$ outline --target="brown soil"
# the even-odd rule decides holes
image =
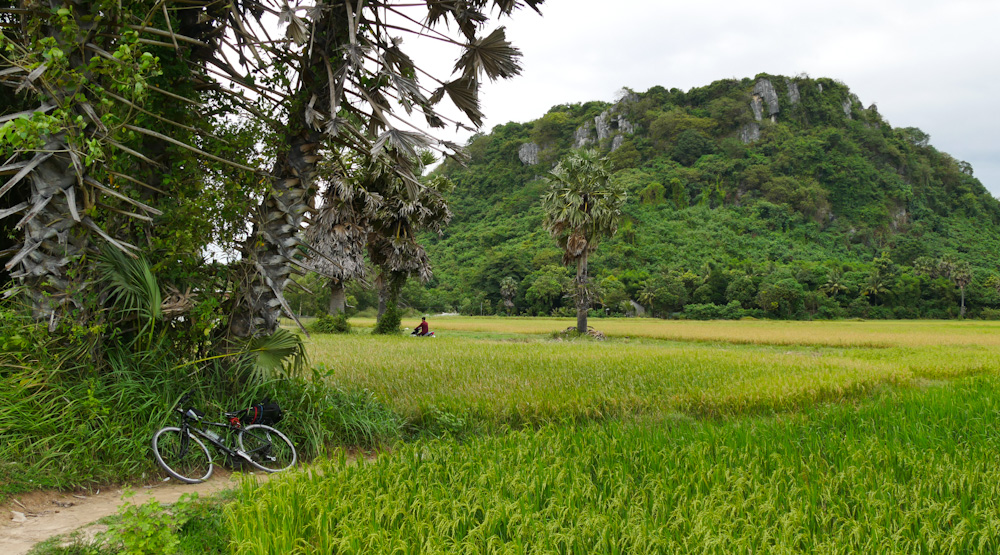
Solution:
[[[21,555],[26,553],[36,544],[52,537],[71,533],[104,517],[114,514],[126,503],[142,504],[152,498],[162,503],[175,503],[183,494],[197,492],[199,496],[204,497],[236,485],[236,476],[225,469],[217,467],[210,480],[199,484],[186,484],[173,480],[159,482],[154,485],[133,487],[135,494],[123,500],[124,491],[120,486],[89,492],[68,493],[64,492],[41,491],[15,496],[12,500],[0,507],[0,555]],[[101,530],[92,528],[91,534]],[[265,478],[260,473],[257,478]]]

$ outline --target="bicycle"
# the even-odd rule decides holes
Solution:
[[[204,413],[192,407],[182,408],[190,399],[190,394],[185,394],[174,409],[180,416],[182,425],[164,427],[155,433],[152,439],[153,454],[158,464],[172,477],[190,484],[203,482],[211,476],[214,468],[211,454],[202,439],[206,440],[231,461],[245,461],[257,469],[272,473],[286,470],[296,463],[297,455],[294,445],[283,433],[267,425],[261,424],[242,425],[239,418],[242,412],[226,412],[227,423],[202,421]],[[227,441],[234,433],[236,437],[236,449]],[[225,437],[211,428],[223,429]]]

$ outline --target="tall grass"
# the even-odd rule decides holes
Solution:
[[[669,553],[674,552],[747,553],[996,553],[1000,548],[1000,436],[994,426],[1000,416],[1000,379],[985,376],[952,386],[885,392],[861,405],[836,405],[787,416],[698,422],[683,418],[654,418],[646,422],[555,426],[463,441],[419,441],[373,463],[350,466],[341,460],[258,487],[245,483],[225,514],[235,553]]]
[[[402,428],[400,420],[368,393],[352,388],[334,390],[317,381],[289,377],[280,372],[265,371],[250,357],[217,358],[193,364],[164,335],[144,333],[131,342],[125,334],[107,335],[98,330],[75,328],[52,334],[16,308],[0,304],[0,500],[10,494],[44,488],[98,487],[107,483],[155,480],[163,475],[149,451],[150,437],[162,426],[177,423],[172,407],[185,392],[193,393],[193,404],[204,411],[210,420],[221,420],[224,411],[242,409],[269,396],[283,404],[288,416],[279,426],[295,441],[304,460],[326,452],[331,445],[372,447],[399,438]]]

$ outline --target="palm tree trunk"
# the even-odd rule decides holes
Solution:
[[[343,281],[331,279],[329,285],[331,294],[329,306],[329,314],[335,316],[344,312],[346,307],[346,292]]]
[[[377,320],[381,319],[386,310],[388,293],[388,286],[385,279],[383,279],[378,281],[377,285],[378,299],[378,305]]]
[[[315,22],[313,31],[314,49],[301,68],[301,86],[291,103],[298,107],[290,116],[285,138],[286,151],[279,154],[273,172],[272,187],[259,206],[253,232],[244,245],[245,276],[230,326],[231,333],[238,337],[268,335],[276,330],[282,308],[291,316],[292,312],[282,293],[289,282],[293,264],[301,246],[300,232],[310,210],[309,200],[315,192],[314,182],[323,134],[307,121],[307,104],[311,98],[320,106],[326,106],[332,93],[326,78],[326,52],[332,52],[346,40],[345,21],[337,17],[335,10]]]
[[[961,299],[960,318],[964,318],[966,311],[965,302],[964,286],[960,287],[961,295]]]
[[[588,329],[587,321],[589,306],[589,293],[587,285],[588,278],[587,273],[587,264],[588,254],[585,248],[584,251],[578,260],[576,283],[577,331],[581,334],[587,333]]]
[[[244,248],[245,281],[239,293],[240,302],[230,324],[231,333],[238,337],[251,337],[271,334],[276,330],[282,309],[291,314],[283,293],[290,280],[295,255],[299,254],[300,231],[310,209],[308,201],[313,192],[320,136],[315,130],[306,130],[289,138],[287,151],[279,158],[273,173],[272,188],[258,207],[258,218]]]
[[[20,268],[11,273],[12,277],[18,279],[26,286],[25,290],[31,301],[35,318],[48,323],[52,329],[66,305],[75,302],[71,282],[64,268],[79,257],[88,243],[88,237],[77,223],[83,221],[90,222],[79,205],[75,191],[77,180],[75,170],[68,154],[69,147],[61,137],[50,137],[42,152],[50,154],[49,158],[40,164],[29,174],[30,188],[29,212],[36,212],[32,218],[18,223],[25,235],[20,250],[6,265],[7,269]]]

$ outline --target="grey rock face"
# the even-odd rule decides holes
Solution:
[[[759,96],[754,95],[751,100],[751,108],[753,112],[756,121],[761,121],[763,116],[763,99]]]
[[[630,91],[626,91],[624,95],[620,98],[616,104],[620,105],[628,103],[633,103],[638,101],[639,97],[637,93]]]
[[[740,139],[744,144],[748,144],[757,140],[760,138],[760,125],[756,122],[752,122],[745,125],[740,131]]]
[[[619,114],[617,118],[617,123],[618,129],[621,133],[628,134],[633,134],[635,131],[635,126],[630,122],[626,119],[624,115]]]
[[[822,83],[817,83],[818,90],[821,94],[823,91],[823,87]]]
[[[591,128],[589,123],[585,123],[574,131],[574,143],[573,148],[578,149],[583,147],[592,142],[591,133]]]
[[[611,151],[612,152],[616,151],[624,142],[624,136],[620,134],[615,135],[612,142]]]
[[[538,145],[532,142],[533,143],[526,143],[521,145],[518,152],[519,160],[525,165],[535,165],[539,163],[538,155],[540,150]]]
[[[843,100],[842,108],[844,112],[848,119],[853,119],[851,114],[852,108],[852,102],[850,98]]]
[[[634,99],[630,97],[625,97],[617,104],[594,118],[594,127],[597,137],[594,139],[589,123],[584,124],[574,132],[574,148],[580,148],[588,144],[601,141],[609,138],[613,139],[624,134],[633,134],[635,130],[635,125],[627,120],[624,114],[616,113],[619,107],[626,102]],[[612,150],[621,145],[623,139],[612,145]]]
[[[610,137],[612,130],[610,120],[610,115],[608,111],[606,111],[595,117],[595,125],[599,141]]]
[[[800,99],[800,94],[798,89],[797,84],[786,78],[785,81],[789,97],[790,102],[794,105],[799,103]]]
[[[778,96],[771,82],[766,79],[759,79],[755,85],[753,91],[754,96],[760,96],[767,105],[768,109],[768,115],[772,117],[778,113],[780,108],[778,100]]]

